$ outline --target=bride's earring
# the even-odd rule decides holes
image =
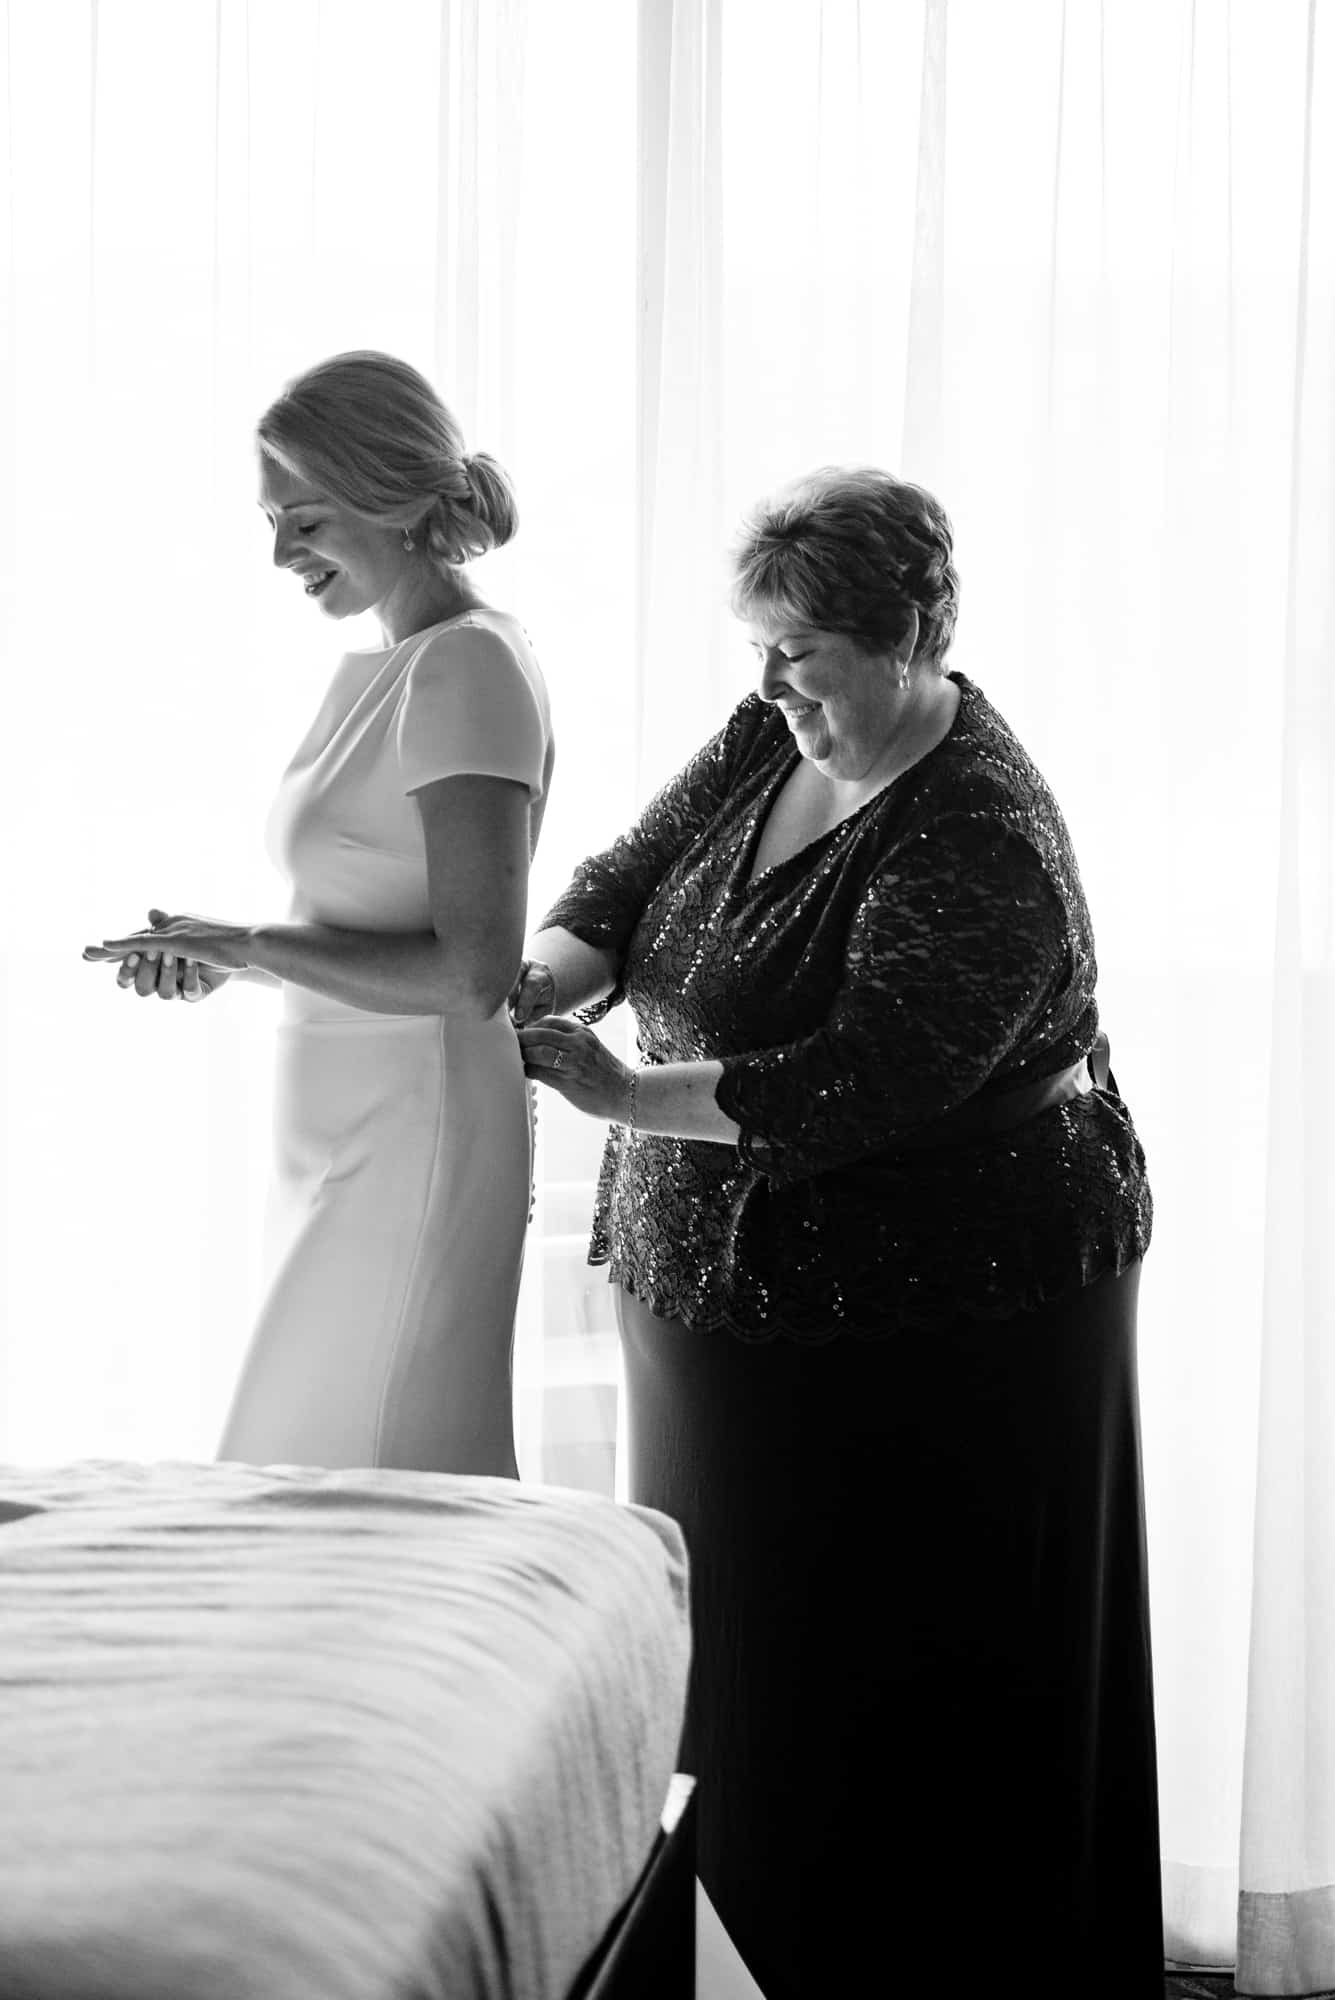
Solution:
[[[406,526],[403,530],[403,545],[405,552],[411,553],[415,548],[415,544]]]

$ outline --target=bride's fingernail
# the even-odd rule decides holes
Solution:
[[[131,970],[137,969],[140,959],[138,954],[130,954],[125,961],[127,968]]]

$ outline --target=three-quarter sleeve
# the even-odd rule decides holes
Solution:
[[[845,1166],[892,1146],[895,1138],[955,1107],[980,1089],[1024,1037],[1069,969],[1070,950],[1063,904],[1029,840],[995,819],[958,814],[939,819],[890,854],[872,876],[849,927],[841,983],[821,1028],[788,1045],[725,1058],[715,1100],[741,1127],[741,1156],[778,1186]]]
[[[500,634],[480,625],[462,624],[432,636],[408,666],[396,727],[396,749],[405,793],[443,777],[468,774],[502,777],[525,784],[532,799],[541,795],[548,734],[538,695],[519,660]]]
[[[601,852],[581,862],[566,889],[542,919],[539,929],[563,928],[587,944],[613,952],[619,971],[611,993],[580,1012],[583,1019],[597,1020],[625,997],[620,973],[629,940],[643,910],[668,871],[721,810],[748,742],[753,740],[766,712],[755,696],[748,696],[733,712],[726,724],[656,793],[632,827]]]

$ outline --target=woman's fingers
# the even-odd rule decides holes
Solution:
[[[520,973],[509,998],[509,1004],[516,1026],[524,1026],[549,1014],[555,999],[554,981],[549,967],[544,962],[523,960]]]
[[[161,948],[161,941],[151,933],[137,933],[125,938],[105,941],[97,945],[89,945],[84,948],[83,957],[90,962],[102,962],[122,960],[133,954],[157,953]]]
[[[563,1060],[558,1063],[554,1052],[531,1051],[525,1051],[523,1067],[525,1077],[532,1081],[556,1088],[567,1094],[579,1080],[579,1074],[574,1065]]]
[[[176,953],[150,949],[140,953],[129,954],[118,966],[116,984],[122,990],[133,989],[141,999],[155,995],[163,999],[181,999],[196,1003],[207,996],[200,961],[182,958]]]
[[[177,960],[174,954],[147,950],[128,955],[122,960],[117,973],[117,986],[124,990],[132,986],[138,997],[143,998],[155,994],[168,1000],[177,996]]]
[[[525,1076],[557,1091],[567,1102],[586,1114],[611,1120],[625,1117],[627,1069],[589,1028],[578,1022],[555,1017],[532,1028],[518,1030]]]
[[[140,999],[155,995],[163,999],[185,998],[194,1001],[206,997],[198,961],[186,959],[178,949],[166,949],[166,928],[176,921],[161,909],[153,908],[148,911],[150,931],[119,940],[104,940],[100,946],[86,946],[83,955],[86,961],[116,963],[116,984],[120,990],[133,990]],[[161,935],[161,944],[148,940]]]
[[[519,1028],[519,1039],[526,1060],[535,1060],[541,1064],[552,1064],[558,1051],[567,1061],[579,1045],[580,1039],[591,1032],[577,1022],[565,1020],[561,1017],[544,1017],[538,1024]]]
[[[114,964],[118,989],[134,991],[139,998],[183,999],[194,1004],[208,997],[226,973],[213,971],[210,960],[189,954],[183,946],[187,937],[198,934],[203,920],[173,916],[156,906],[148,909],[149,930],[84,947],[84,961]]]
[[[519,1028],[518,1035],[526,1074],[532,1079],[560,1087],[584,1079],[588,1053],[585,1043],[597,1039],[581,1024],[558,1017],[548,1017],[532,1028]]]

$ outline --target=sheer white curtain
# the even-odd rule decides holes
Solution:
[[[1332,1384],[1335,1049],[1331,776],[1335,763],[1332,429],[1335,22],[1314,3],[1099,0],[924,0],[892,8],[853,0],[644,0],[642,18],[672,60],[659,124],[666,182],[642,241],[642,298],[667,302],[642,382],[646,406],[718,412],[702,450],[689,423],[642,431],[658,448],[640,493],[672,492],[646,543],[647,658],[680,631],[671,696],[706,728],[746,684],[699,531],[718,519],[718,461],[725,523],[769,484],[823,460],[876,460],[934,487],[954,517],[964,597],[954,656],[1010,717],[1051,778],[1072,825],[1100,940],[1104,1021],[1149,1154],[1160,1217],[1142,1291],[1142,1383],[1157,1667],[1168,1954],[1196,1963],[1237,1963],[1240,1991],[1300,1993],[1335,1986],[1335,1422]],[[642,738],[643,787],[663,776],[680,747],[667,716]],[[658,578],[674,580],[671,613],[655,611]]]
[[[1332,912],[1335,28],[1319,0],[640,0],[4,0],[0,7],[0,553],[5,1241],[0,1454],[21,1457],[208,1455],[254,1310],[267,1141],[270,1004],[250,990],[191,1011],[121,997],[78,947],[159,902],[248,918],[282,906],[259,836],[271,789],[341,641],[273,573],[253,494],[249,426],[286,374],[341,346],[382,345],[423,365],[517,479],[524,529],[488,581],[529,622],[552,684],[561,747],[533,911],[725,715],[750,673],[726,613],[722,547],[740,508],[775,481],[825,460],[872,459],[935,487],[955,519],[964,597],[955,656],[1008,714],[1049,774],[1072,824],[1099,935],[1105,1024],[1150,1155],[1160,1220],[1142,1291],[1142,1375],[1159,1706],[1168,1950],[1184,1961],[1238,1963],[1243,1991],[1308,1992],[1335,1985],[1335,1482]],[[603,1275],[582,1262],[600,1130],[543,1096],[539,1195],[521,1311],[517,1390],[521,1463],[528,1476],[613,1486],[618,1364]]]
[[[1301,1992],[1335,1985],[1335,1383],[1335,1263],[1330,1244],[1335,1195],[1335,495],[1335,20],[1311,0],[1295,121],[1302,145],[1298,262],[1286,435],[1289,455],[1282,590],[1276,590],[1275,644],[1283,712],[1268,1115],[1259,1443],[1249,1690],[1243,1796],[1239,1980],[1264,1993]]]

